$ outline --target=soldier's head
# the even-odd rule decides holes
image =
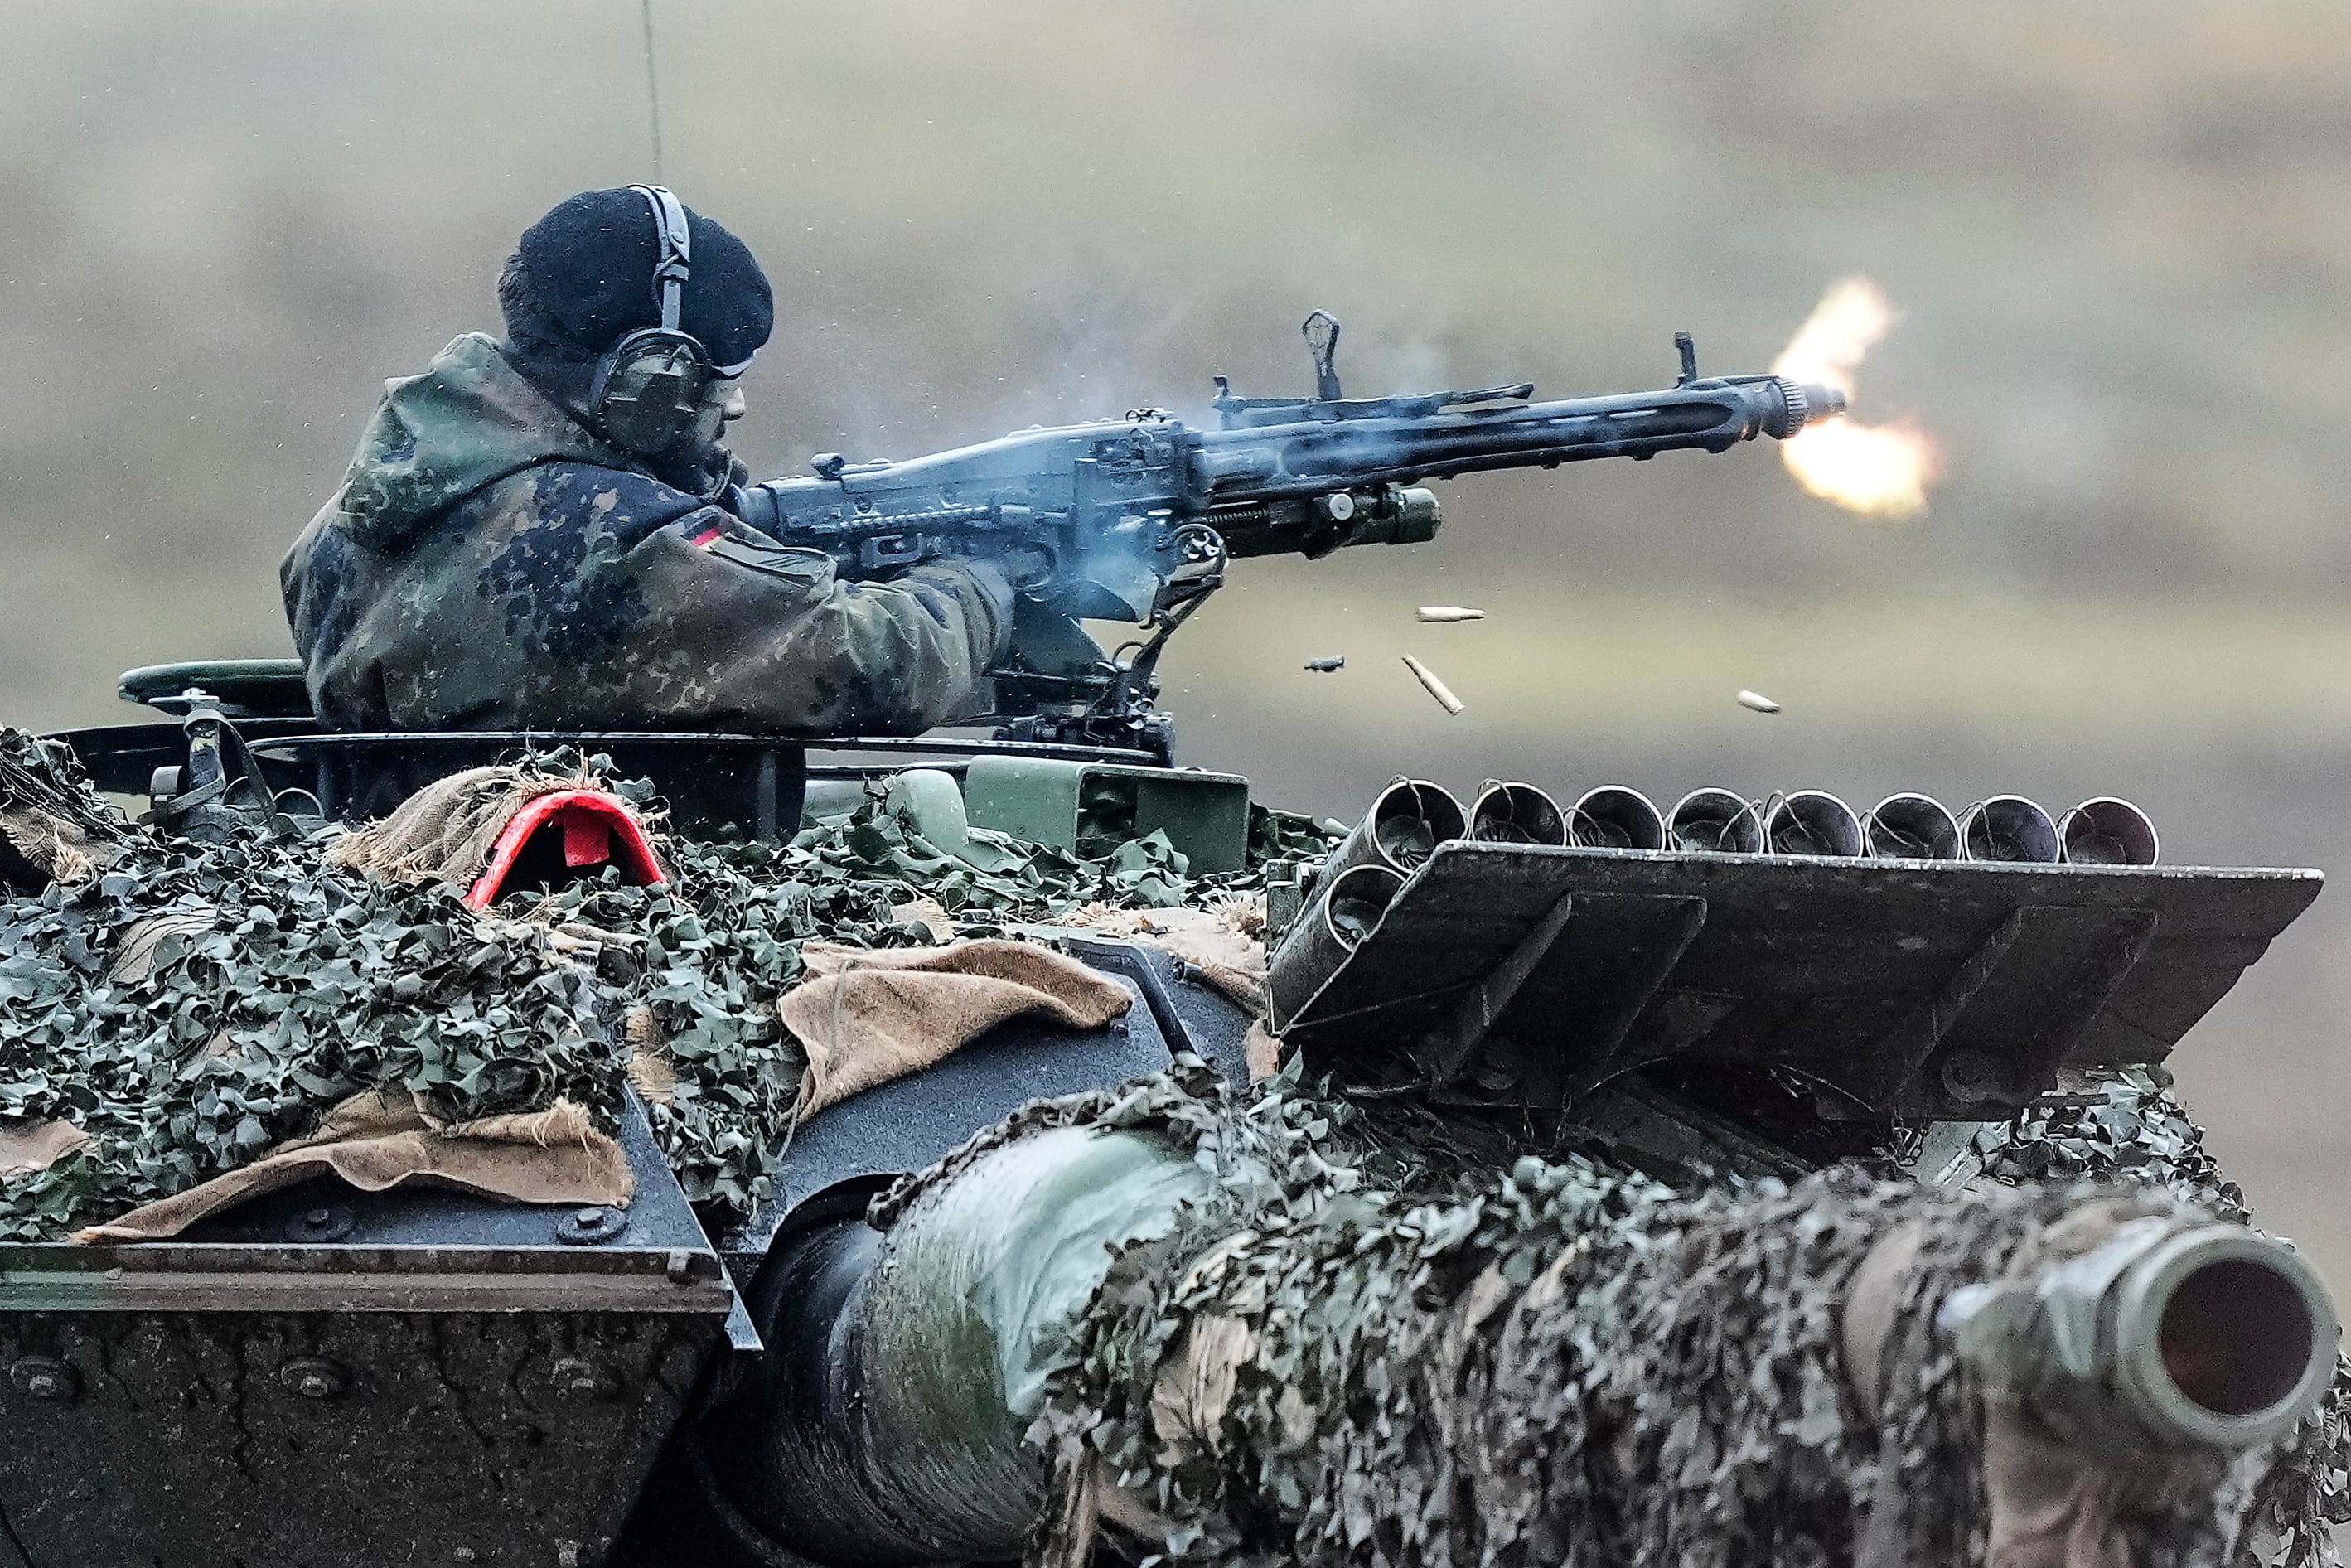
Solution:
[[[691,210],[659,187],[632,186],[586,192],[564,201],[524,232],[499,280],[498,296],[512,355],[528,377],[591,423],[611,443],[646,457],[685,456],[716,446],[725,425],[745,410],[738,378],[772,331],[774,310],[769,281],[745,243],[715,221]]]

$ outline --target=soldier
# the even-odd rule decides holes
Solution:
[[[769,282],[742,240],[655,186],[589,191],[563,202],[524,233],[498,283],[505,339],[471,332],[454,340],[422,375],[389,382],[341,486],[298,538],[281,567],[281,585],[316,711],[333,728],[708,728],[817,733],[914,733],[973,707],[977,685],[1008,637],[1013,591],[998,569],[987,563],[934,559],[884,584],[841,582],[823,553],[784,548],[740,520],[729,502],[747,476],[719,442],[726,425],[745,412],[739,378],[774,324]]]

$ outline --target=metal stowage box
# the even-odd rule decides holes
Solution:
[[[1249,787],[1245,778],[1184,769],[996,756],[974,758],[965,777],[965,802],[970,823],[1073,852],[1083,840],[1102,839],[1113,843],[1161,830],[1188,861],[1192,874],[1234,872],[1244,865],[1249,833]]]
[[[372,1194],[322,1178],[252,1199],[165,1242],[0,1244],[0,1568],[405,1568],[423,1563],[583,1568],[608,1563],[667,1434],[687,1411],[705,1365],[723,1343],[758,1344],[721,1263],[633,1100],[619,1128],[636,1188],[628,1208],[531,1207],[415,1183]]]

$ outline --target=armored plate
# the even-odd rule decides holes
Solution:
[[[1405,883],[1376,926],[1310,996],[1277,1005],[1286,1040],[1351,1082],[1421,1080],[1453,1100],[1556,1107],[1627,1068],[1662,1061],[1777,1064],[1804,1071],[1877,1113],[1959,1119],[2009,1114],[2054,1082],[2060,1067],[2158,1061],[2317,894],[2317,871],[2011,864],[1681,853],[1448,841]]]
[[[1134,944],[1095,939],[1060,927],[1029,927],[1028,931],[1128,986],[1138,1004],[1105,1029],[1075,1032],[1030,1017],[1009,1019],[922,1072],[879,1085],[810,1118],[770,1164],[771,1197],[721,1241],[727,1263],[746,1288],[780,1234],[790,1228],[805,1207],[838,1193],[861,1207],[863,1197],[898,1176],[925,1169],[1030,1101],[1106,1088],[1166,1067],[1174,1052],[1191,1051],[1211,1063],[1236,1087],[1247,1082],[1243,1054],[1249,1015],[1167,953]]]
[[[726,1274],[633,1103],[620,1129],[637,1189],[628,1210],[534,1207],[412,1186],[369,1194],[326,1177],[250,1201],[170,1241],[104,1246],[0,1245],[0,1568],[214,1568],[233,1562],[280,1568],[382,1568],[422,1563],[580,1564],[605,1562],[653,1458],[732,1322],[737,1345],[757,1345]]]

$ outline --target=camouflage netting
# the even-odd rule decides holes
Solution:
[[[2105,1087],[2103,1103],[2029,1111],[1978,1143],[1985,1156],[1984,1176],[1996,1181],[2109,1181],[2156,1185],[2236,1222],[2252,1223],[2242,1190],[2223,1177],[2217,1161],[2204,1149],[2202,1131],[2171,1091],[2169,1073],[2156,1068],[2125,1070]],[[2272,1537],[2253,1542],[2270,1562],[2331,1564],[2339,1559],[2332,1527],[2351,1524],[2351,1353],[2338,1356],[2334,1384],[2300,1434],[2297,1458],[2273,1469],[2261,1486],[2255,1513]]]
[[[2002,1182],[2137,1179],[2155,1183],[2207,1205],[2228,1218],[2242,1221],[2251,1219],[2241,1189],[2222,1176],[2218,1164],[2203,1147],[2203,1133],[2171,1092],[2171,1076],[2162,1069],[2132,1068],[2120,1071],[2103,1087],[2103,1103],[2032,1110],[1978,1140],[1986,1175]]]
[[[0,892],[11,886],[38,885],[55,877],[84,877],[110,856],[112,841],[120,835],[120,821],[106,801],[94,791],[68,747],[13,729],[0,728]]]
[[[1046,1549],[1065,1560],[1119,1489],[1148,1497],[1179,1560],[1222,1563],[1879,1563],[1980,1560],[1985,1511],[1966,1380],[1917,1311],[1905,1317],[1883,1416],[1862,1410],[1837,1374],[1837,1302],[1858,1260],[1897,1218],[1930,1209],[1941,1222],[1911,1295],[1997,1270],[2011,1239],[2082,1178],[2139,1182],[2150,1209],[2189,1201],[2242,1217],[2182,1111],[2155,1078],[2125,1076],[2097,1106],[2035,1112],[1978,1140],[1988,1179],[1975,1191],[1933,1193],[1835,1170],[1800,1183],[1692,1195],[1583,1155],[1490,1170],[1405,1109],[1336,1102],[1281,1078],[1240,1102],[1187,1069],[1077,1103],[1031,1108],[992,1137],[1068,1120],[1158,1129],[1221,1176],[1228,1201],[1182,1235],[1122,1257],[1033,1427],[1071,1500]],[[1249,873],[1192,880],[1162,839],[1082,858],[1023,845],[996,872],[943,855],[876,805],[785,846],[665,841],[668,890],[589,883],[476,915],[452,887],[387,883],[327,862],[329,840],[166,840],[126,825],[57,749],[0,730],[0,823],[13,827],[15,896],[0,898],[0,1172],[16,1146],[38,1151],[0,1180],[0,1239],[52,1237],[248,1164],[359,1089],[398,1084],[453,1121],[574,1102],[609,1126],[632,1061],[657,1049],[674,1084],[650,1113],[690,1195],[738,1213],[763,1194],[766,1155],[789,1127],[804,1066],[775,1009],[812,936],[879,948],[933,939],[906,912],[920,894],[975,934],[1093,904],[1153,908],[1256,885],[1265,858],[1328,842],[1304,819],[1262,817]],[[2328,1523],[2351,1516],[2351,1398],[2343,1381],[2278,1464],[2258,1458],[2150,1533],[2149,1564],[2325,1561]],[[538,762],[570,784],[588,769],[574,757]]]
[[[22,799],[85,832],[110,859],[84,852],[37,893],[0,898],[0,1239],[56,1237],[248,1164],[360,1089],[398,1084],[450,1122],[546,1108],[567,1097],[611,1126],[633,1052],[658,1053],[666,1095],[648,1107],[656,1132],[691,1197],[740,1213],[764,1194],[766,1155],[789,1129],[805,1066],[774,1005],[802,973],[800,944],[812,937],[876,948],[929,942],[934,934],[896,913],[917,893],[956,916],[969,935],[1092,904],[1151,906],[1212,898],[1262,875],[1193,880],[1161,835],[1120,845],[1098,860],[1017,844],[1006,869],[987,873],[938,853],[876,804],[784,846],[664,841],[673,883],[664,891],[584,881],[548,898],[517,894],[486,915],[464,907],[460,887],[382,881],[329,862],[330,832],[299,843],[251,835],[167,839],[128,825],[58,749],[0,730],[0,810]],[[1260,848],[1323,838],[1306,820],[1265,812],[1256,824]],[[575,756],[535,763],[567,786],[590,781],[591,769]],[[650,806],[649,786],[610,786]]]
[[[1275,1082],[1236,1104],[1205,1070],[1177,1071],[1100,1095],[1036,1108],[876,1205],[878,1223],[1000,1142],[1044,1125],[1092,1124],[1156,1131],[1218,1175],[1226,1197],[1173,1237],[1123,1255],[1077,1334],[1029,1437],[1052,1458],[1063,1502],[1035,1554],[1041,1563],[1075,1563],[1101,1518],[1144,1526],[1176,1561],[1220,1564],[1865,1564],[1982,1563],[1987,1524],[1974,1388],[1933,1322],[1934,1305],[1952,1285],[1997,1277],[2022,1239],[2085,1198],[2080,1186],[1926,1189],[1835,1169],[1801,1182],[1689,1196],[1580,1155],[1476,1172],[1439,1134]],[[2155,1471],[2130,1522],[2146,1568],[2331,1558],[2326,1524],[2343,1519],[2346,1444],[2342,1388],[2281,1452]],[[1883,1412],[1862,1409],[1844,1374],[1841,1309],[1855,1269],[1890,1230],[1922,1218],[1926,1233],[1885,1358]],[[2159,1184],[2130,1183],[2122,1212],[2201,1213]]]

